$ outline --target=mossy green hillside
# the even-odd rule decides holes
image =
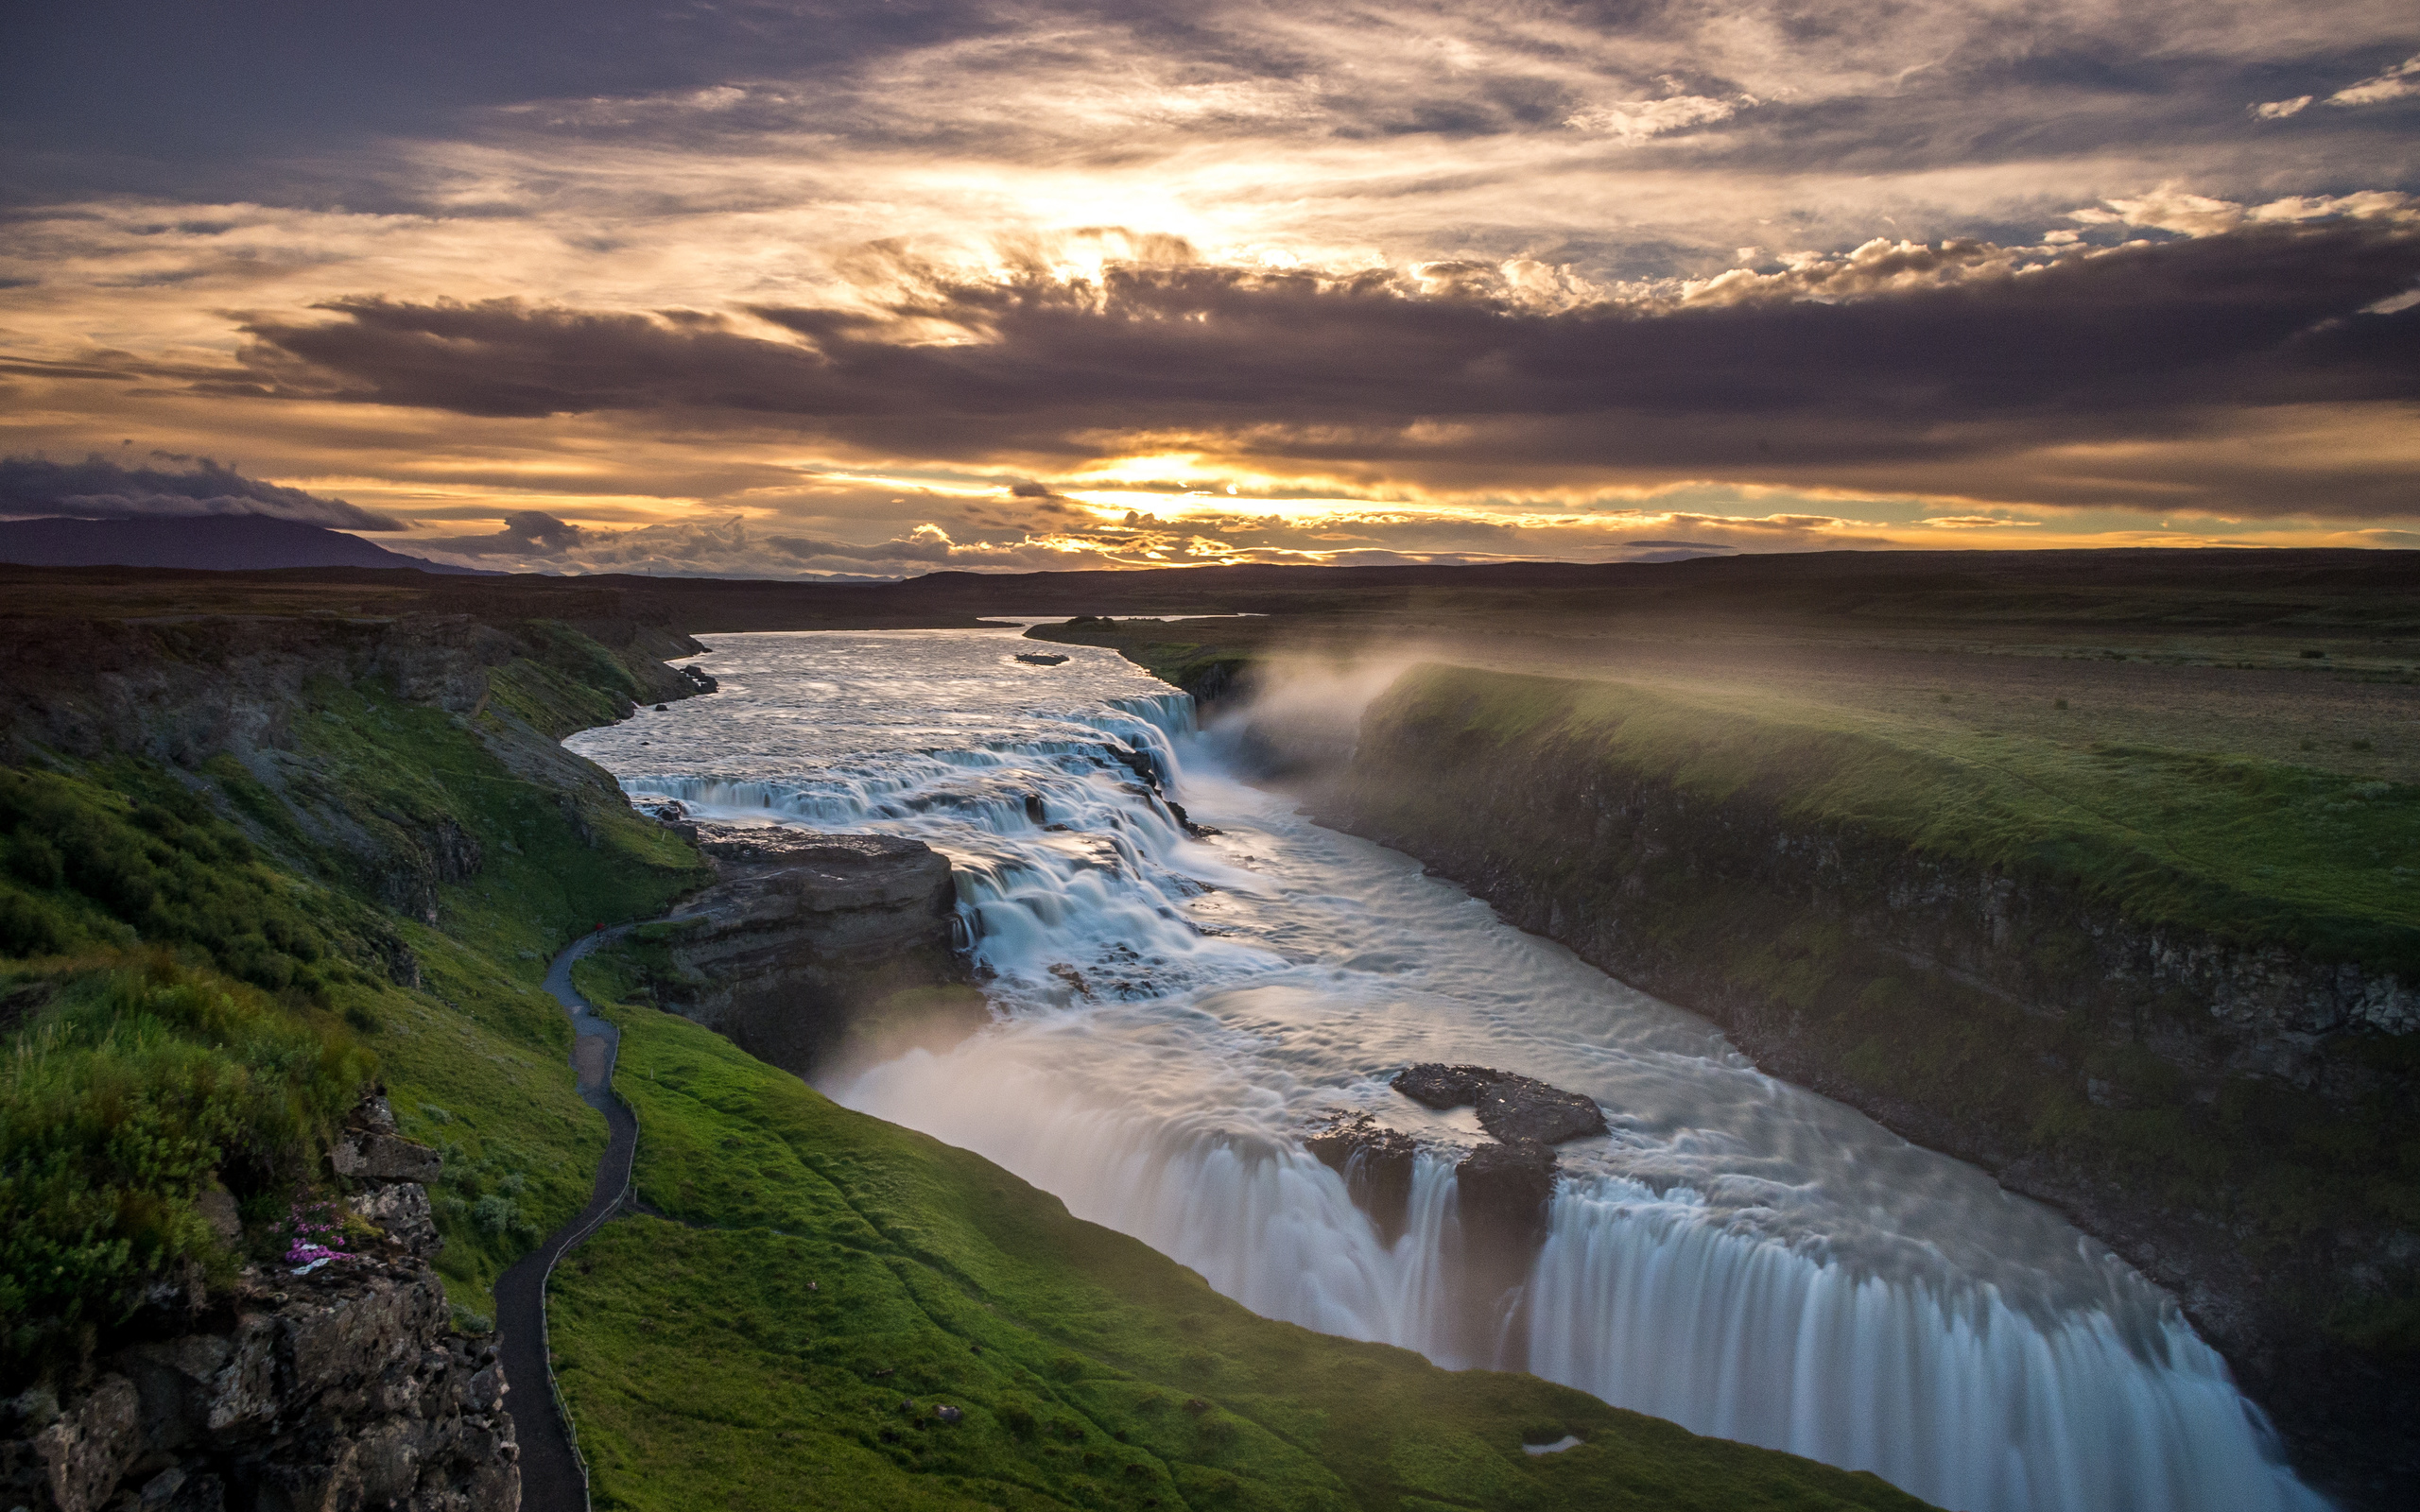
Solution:
[[[1504,751],[1547,751],[1710,799],[1751,795],[1799,825],[1861,832],[1939,858],[2070,885],[2143,924],[2186,927],[2232,945],[2277,945],[2325,960],[2420,976],[2420,785],[2365,781],[2269,762],[2112,745],[2056,746],[1975,738],[1918,746],[1893,739],[1887,725],[1800,707],[1783,718],[1629,685],[1426,665],[1406,674],[1371,711],[1371,718],[1435,729]]]
[[[279,1189],[307,1177],[306,1162],[367,1080],[373,1061],[338,1019],[281,1004],[255,987],[159,951],[92,957],[78,965],[9,963],[0,969],[0,989],[11,1010],[31,1006],[0,1066],[0,1323],[11,1364],[55,1359],[125,1316],[150,1278],[195,1268],[223,1278],[237,1263],[196,1206],[204,1194],[230,1188],[251,1194],[256,1220],[273,1223]]]
[[[623,1031],[617,1084],[639,1118],[638,1197],[660,1214],[612,1223],[557,1273],[549,1313],[558,1368],[601,1507],[1065,1508],[1656,1508],[1907,1507],[1921,1504],[1876,1479],[1695,1435],[1524,1375],[1441,1371],[1405,1350],[1336,1339],[1253,1315],[1145,1246],[1070,1216],[1060,1202],[976,1156],[847,1109],[685,1021],[628,1004],[609,1010]],[[1521,1447],[1568,1435],[1585,1447],[1536,1457]]]
[[[151,1279],[195,1266],[214,1275],[243,1257],[215,1237],[196,1203],[221,1184],[240,1200],[256,1251],[295,1196],[325,1184],[322,1152],[335,1119],[382,1081],[406,1132],[446,1151],[445,1176],[432,1193],[445,1246],[438,1263],[458,1306],[483,1314],[494,1275],[583,1203],[604,1132],[565,1065],[569,1030],[539,982],[552,951],[596,921],[655,913],[703,875],[693,850],[629,811],[603,776],[568,758],[510,711],[482,710],[477,724],[398,697],[385,682],[321,680],[288,715],[288,749],[213,756],[188,770],[129,756],[0,768],[0,1029],[8,1059],[0,1091],[0,1227],[9,1246],[1,1297],[11,1381],[87,1347],[131,1318]],[[498,667],[499,679],[561,675],[547,663]]]
[[[1036,626],[1027,632],[1029,638],[1077,644],[1099,645],[1115,649],[1155,677],[1187,692],[1214,697],[1224,694],[1253,662],[1253,656],[1212,644],[1168,636],[1167,622],[1150,619],[1118,619],[1096,616],[1078,616],[1062,624]]]

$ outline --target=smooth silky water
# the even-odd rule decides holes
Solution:
[[[2167,1296],[2048,1209],[2006,1194],[1978,1169],[1909,1144],[1849,1108],[1760,1074],[1704,1020],[1621,985],[1392,851],[1318,826],[1233,774],[1217,731],[1195,732],[1188,700],[1103,649],[1070,646],[1057,668],[1014,662],[1035,646],[1011,629],[716,635],[706,660],[722,691],[572,739],[635,795],[675,797],[705,818],[912,834],[948,854],[995,1022],[962,1043],[836,1073],[823,1089],[848,1105],[977,1151],[1063,1198],[1074,1212],[1150,1243],[1253,1310],[1334,1333],[1409,1346],[1444,1366],[1521,1367],[1690,1428],[1874,1471],[1927,1500],[1970,1512],[2325,1507],[2280,1462],[2267,1426]],[[1470,1110],[1431,1114],[1385,1085],[1414,1059],[1494,1064],[1595,1096],[1614,1132],[1565,1145],[1549,1234],[1516,1303],[1474,1320],[1451,1283],[1455,1150],[1481,1138]],[[1299,1140],[1304,1125],[1332,1108],[1363,1108],[1425,1141],[1407,1231],[1390,1246]],[[1142,754],[1213,840],[1189,839],[1111,746]]]

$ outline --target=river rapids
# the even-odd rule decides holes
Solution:
[[[636,796],[675,797],[703,818],[909,834],[948,854],[994,1022],[955,1046],[834,1071],[822,1088],[844,1104],[976,1151],[1063,1199],[1076,1214],[1143,1239],[1254,1311],[1333,1333],[1409,1347],[1447,1367],[1519,1367],[1693,1429],[1875,1472],[1918,1496],[1963,1512],[2204,1512],[2325,1507],[2283,1464],[2266,1422],[2167,1296],[2053,1212],[1838,1104],[1759,1073],[1705,1020],[1621,985],[1392,850],[1321,827],[1242,779],[1219,730],[1196,730],[1189,701],[1105,650],[1074,646],[1059,667],[1016,662],[1033,644],[1010,629],[715,635],[706,660],[722,691],[572,739]],[[1475,1309],[1447,1272],[1457,1216],[1453,1152],[1482,1138],[1471,1110],[1434,1114],[1388,1089],[1389,1076],[1418,1060],[1493,1064],[1596,1097],[1613,1132],[1566,1144],[1545,1245],[1516,1293]],[[1363,1109],[1424,1141],[1406,1231],[1389,1244],[1300,1141],[1305,1126],[1331,1108]],[[1192,839],[1132,767],[1137,755],[1195,821],[1224,833]]]

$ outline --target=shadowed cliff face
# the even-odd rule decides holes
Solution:
[[[424,1183],[439,1174],[438,1152],[397,1137],[383,1097],[365,1102],[329,1157],[353,1211],[384,1231],[369,1240],[333,1235],[349,1252],[298,1274],[282,1261],[247,1265],[233,1286],[155,1286],[148,1328],[64,1389],[39,1385],[0,1405],[0,1494],[31,1512],[95,1512],[136,1505],[146,1512],[219,1512],[227,1506],[310,1508],[337,1512],[382,1506],[406,1512],[510,1512],[520,1504],[520,1473],[502,1366],[491,1343],[452,1330],[445,1290],[424,1258],[439,1245]]]
[[[721,878],[664,922],[640,929],[632,954],[654,969],[657,994],[664,1005],[717,1031],[760,1058],[804,1075],[839,1060],[871,1057],[901,1036],[967,1031],[985,1018],[979,996],[967,987],[967,965],[954,951],[955,892],[949,861],[921,841],[878,834],[824,834],[786,829],[698,825],[698,842]]]
[[[1322,820],[1401,850],[1616,977],[1708,1015],[1764,1069],[1849,1103],[1912,1139],[1985,1165],[2008,1187],[2056,1204],[2178,1297],[2292,1440],[2308,1474],[2360,1498],[2420,1472],[2412,1414],[2420,1374],[2390,1326],[2364,1330],[2353,1320],[2396,1316],[2420,1252],[2390,1193],[2397,1141],[2409,1138],[2413,987],[2395,972],[2133,918],[2120,902],[2045,870],[1962,862],[1849,821],[1792,811],[1787,779],[1721,788],[1618,758],[1549,722],[1490,726],[1475,712],[1486,676],[1427,668],[1398,687],[1446,686],[1452,698],[1392,694],[1373,708],[1351,761],[1321,798]]]

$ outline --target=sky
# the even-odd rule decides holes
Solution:
[[[266,513],[354,530],[390,548],[481,568],[841,577],[1208,563],[1654,559],[1730,551],[2169,544],[2420,546],[2420,12],[2408,0],[1473,3],[659,0],[7,4],[0,58],[0,517]]]

